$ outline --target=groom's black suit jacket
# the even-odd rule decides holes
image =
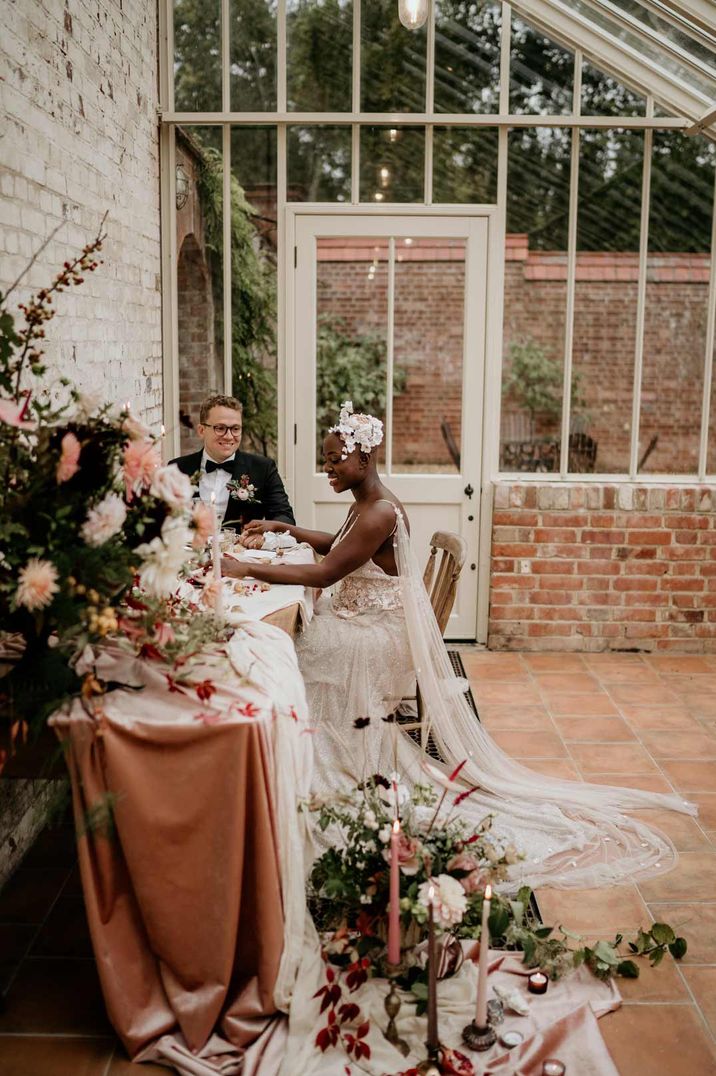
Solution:
[[[274,461],[262,455],[237,451],[235,458],[228,466],[233,469],[232,477],[238,481],[243,475],[248,475],[249,480],[256,488],[255,496],[259,503],[247,503],[230,496],[224,518],[224,524],[231,522],[245,524],[255,519],[277,520],[295,525],[295,520],[291,506],[282,481]],[[170,462],[176,464],[181,471],[191,477],[201,469],[203,450],[199,451],[176,458]]]

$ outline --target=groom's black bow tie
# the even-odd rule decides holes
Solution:
[[[206,460],[205,467],[206,474],[209,474],[216,470],[221,469],[228,471],[232,470],[230,464],[233,464],[233,459],[225,461],[222,463],[217,463],[209,459]]]

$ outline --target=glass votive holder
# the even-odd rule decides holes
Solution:
[[[499,1040],[500,1044],[509,1049],[512,1049],[521,1044],[524,1040],[524,1036],[519,1030],[511,1029],[507,1029],[500,1035]]]
[[[551,1058],[544,1061],[542,1067],[542,1076],[563,1076],[566,1071],[566,1066],[558,1059]]]
[[[533,994],[539,995],[547,993],[549,979],[546,974],[540,971],[535,971],[528,976],[528,991]]]
[[[504,1021],[504,1007],[501,1000],[493,998],[487,1001],[487,1018],[488,1024],[494,1027],[500,1024]]]

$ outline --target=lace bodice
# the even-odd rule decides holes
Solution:
[[[336,615],[342,618],[349,618],[366,613],[392,610],[402,608],[399,577],[388,575],[380,566],[369,560],[341,580],[337,585],[332,597],[332,607]],[[334,540],[332,548],[345,538],[355,523],[356,515],[351,511]]]

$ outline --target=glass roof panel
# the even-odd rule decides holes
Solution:
[[[675,77],[684,85],[701,94],[708,103],[716,98],[716,67],[712,70],[700,60],[692,66],[687,58],[683,59],[661,46],[656,39],[650,40],[639,33],[637,28],[633,28],[619,21],[602,0],[571,0],[570,6],[585,19],[591,22],[653,62],[660,64],[666,74]]]
[[[678,20],[685,29],[679,29],[671,20],[657,13],[662,6],[658,0],[651,0],[646,4],[638,0],[611,0],[614,5],[640,21],[645,26],[653,29],[688,53],[696,60],[716,69],[716,34],[710,34],[693,26],[693,36],[688,33],[688,23],[684,20]],[[666,14],[669,9],[663,9]]]

